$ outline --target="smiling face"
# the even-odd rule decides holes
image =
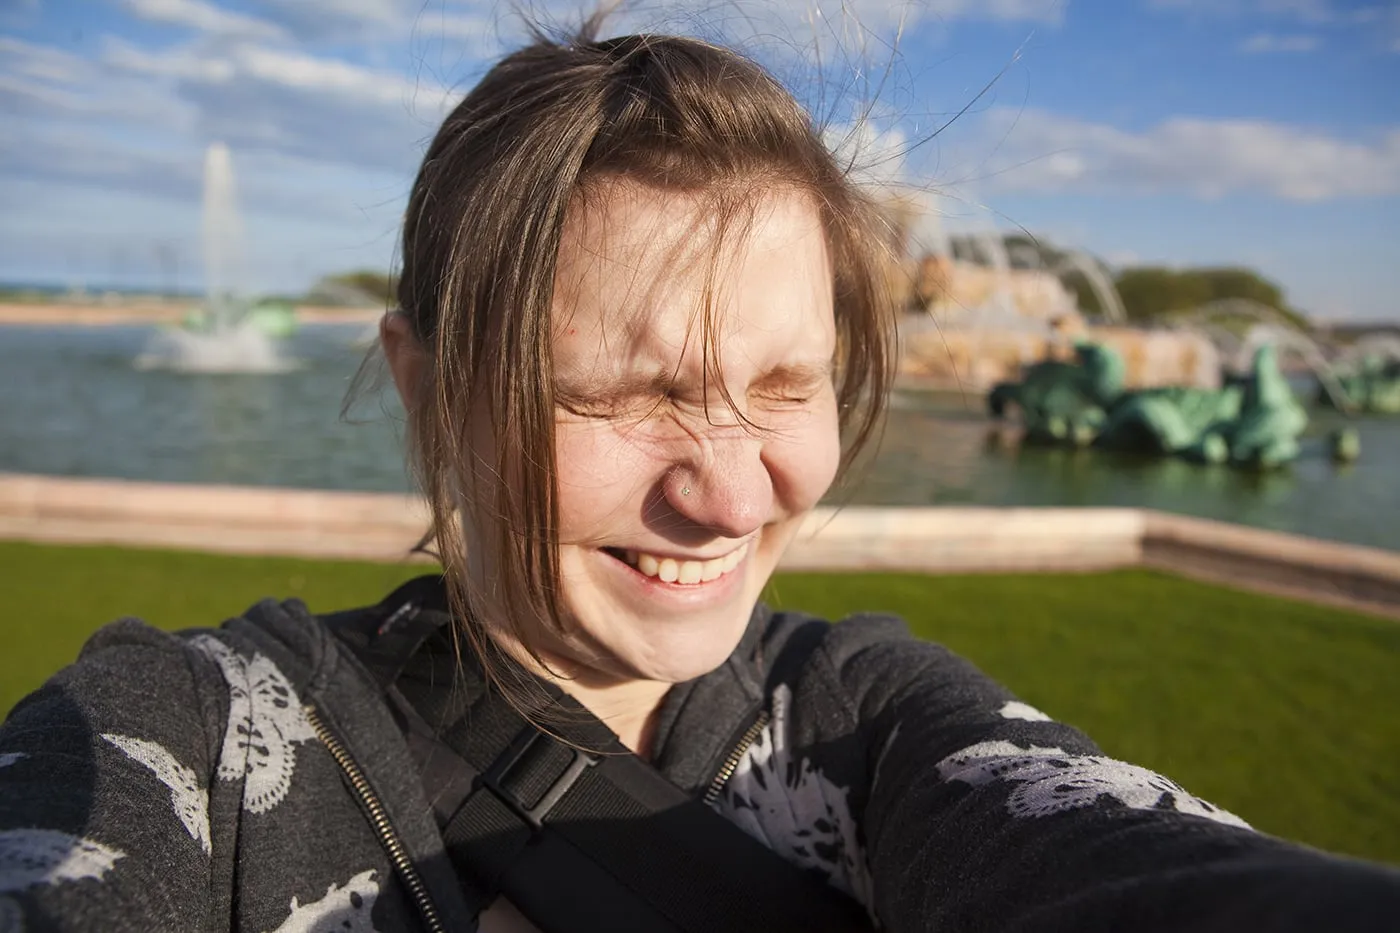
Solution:
[[[762,589],[804,517],[829,488],[841,456],[832,368],[836,347],[831,266],[820,218],[809,198],[779,189],[758,199],[750,222],[716,240],[708,200],[611,181],[568,214],[555,279],[553,358],[557,398],[556,449],[561,597],[573,643],[547,646],[545,653],[573,668],[581,665],[609,679],[681,682],[714,669],[734,650]]]

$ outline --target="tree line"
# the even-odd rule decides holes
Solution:
[[[1097,265],[1117,289],[1130,322],[1141,324],[1163,323],[1174,316],[1214,302],[1230,299],[1249,300],[1273,308],[1300,329],[1311,330],[1311,323],[1303,312],[1289,304],[1282,286],[1254,270],[1243,267],[1172,268],[1160,266],[1129,266],[1115,270],[1096,256],[1087,256],[1086,260]],[[1068,289],[1075,294],[1080,308],[1089,317],[1102,316],[1103,311],[1097,296],[1084,273],[1067,265],[1065,252],[1025,234],[1011,234],[1003,238],[1012,267],[1049,269],[1056,271]]]

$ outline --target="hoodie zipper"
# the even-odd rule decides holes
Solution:
[[[408,855],[382,804],[368,782],[359,766],[338,739],[322,721],[314,705],[306,704],[303,709],[313,730],[344,773],[369,818],[383,848],[406,885],[430,933],[447,933],[422,877]]]
[[[761,732],[770,723],[770,715],[766,710],[762,710],[728,755],[704,795],[704,803],[713,807],[725,785],[731,777],[745,754],[758,738]]]

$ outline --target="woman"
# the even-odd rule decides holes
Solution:
[[[1400,905],[1397,874],[1272,840],[1158,775],[1101,757],[1089,739],[1026,706],[944,649],[911,639],[897,619],[862,616],[837,625],[764,608],[757,599],[801,522],[874,430],[891,376],[891,304],[884,287],[887,255],[879,213],[846,177],[794,100],[757,66],[722,48],[666,36],[593,40],[594,26],[571,43],[538,42],[500,62],[449,116],[426,154],[407,212],[399,308],[382,323],[382,345],[401,397],[445,575],[411,583],[378,607],[317,619],[297,602],[264,602],[216,630],[167,635],[128,619],[100,631],[77,662],[16,708],[0,735],[0,929],[158,929],[317,930],[693,928],[880,926],[895,930],[1377,929]],[[546,775],[527,796],[518,774]]]

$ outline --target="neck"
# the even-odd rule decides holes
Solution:
[[[576,700],[613,731],[624,745],[640,757],[650,759],[653,748],[657,716],[663,699],[671,687],[670,683],[630,677],[594,669],[552,652],[543,653],[543,667],[516,641],[498,632],[493,634],[497,644],[529,671],[557,686]]]
[[[550,677],[562,690],[568,693],[613,730],[622,743],[640,757],[650,759],[653,749],[657,718],[662,700],[671,685],[654,681],[639,680],[614,682],[605,684],[588,677],[565,679]]]

